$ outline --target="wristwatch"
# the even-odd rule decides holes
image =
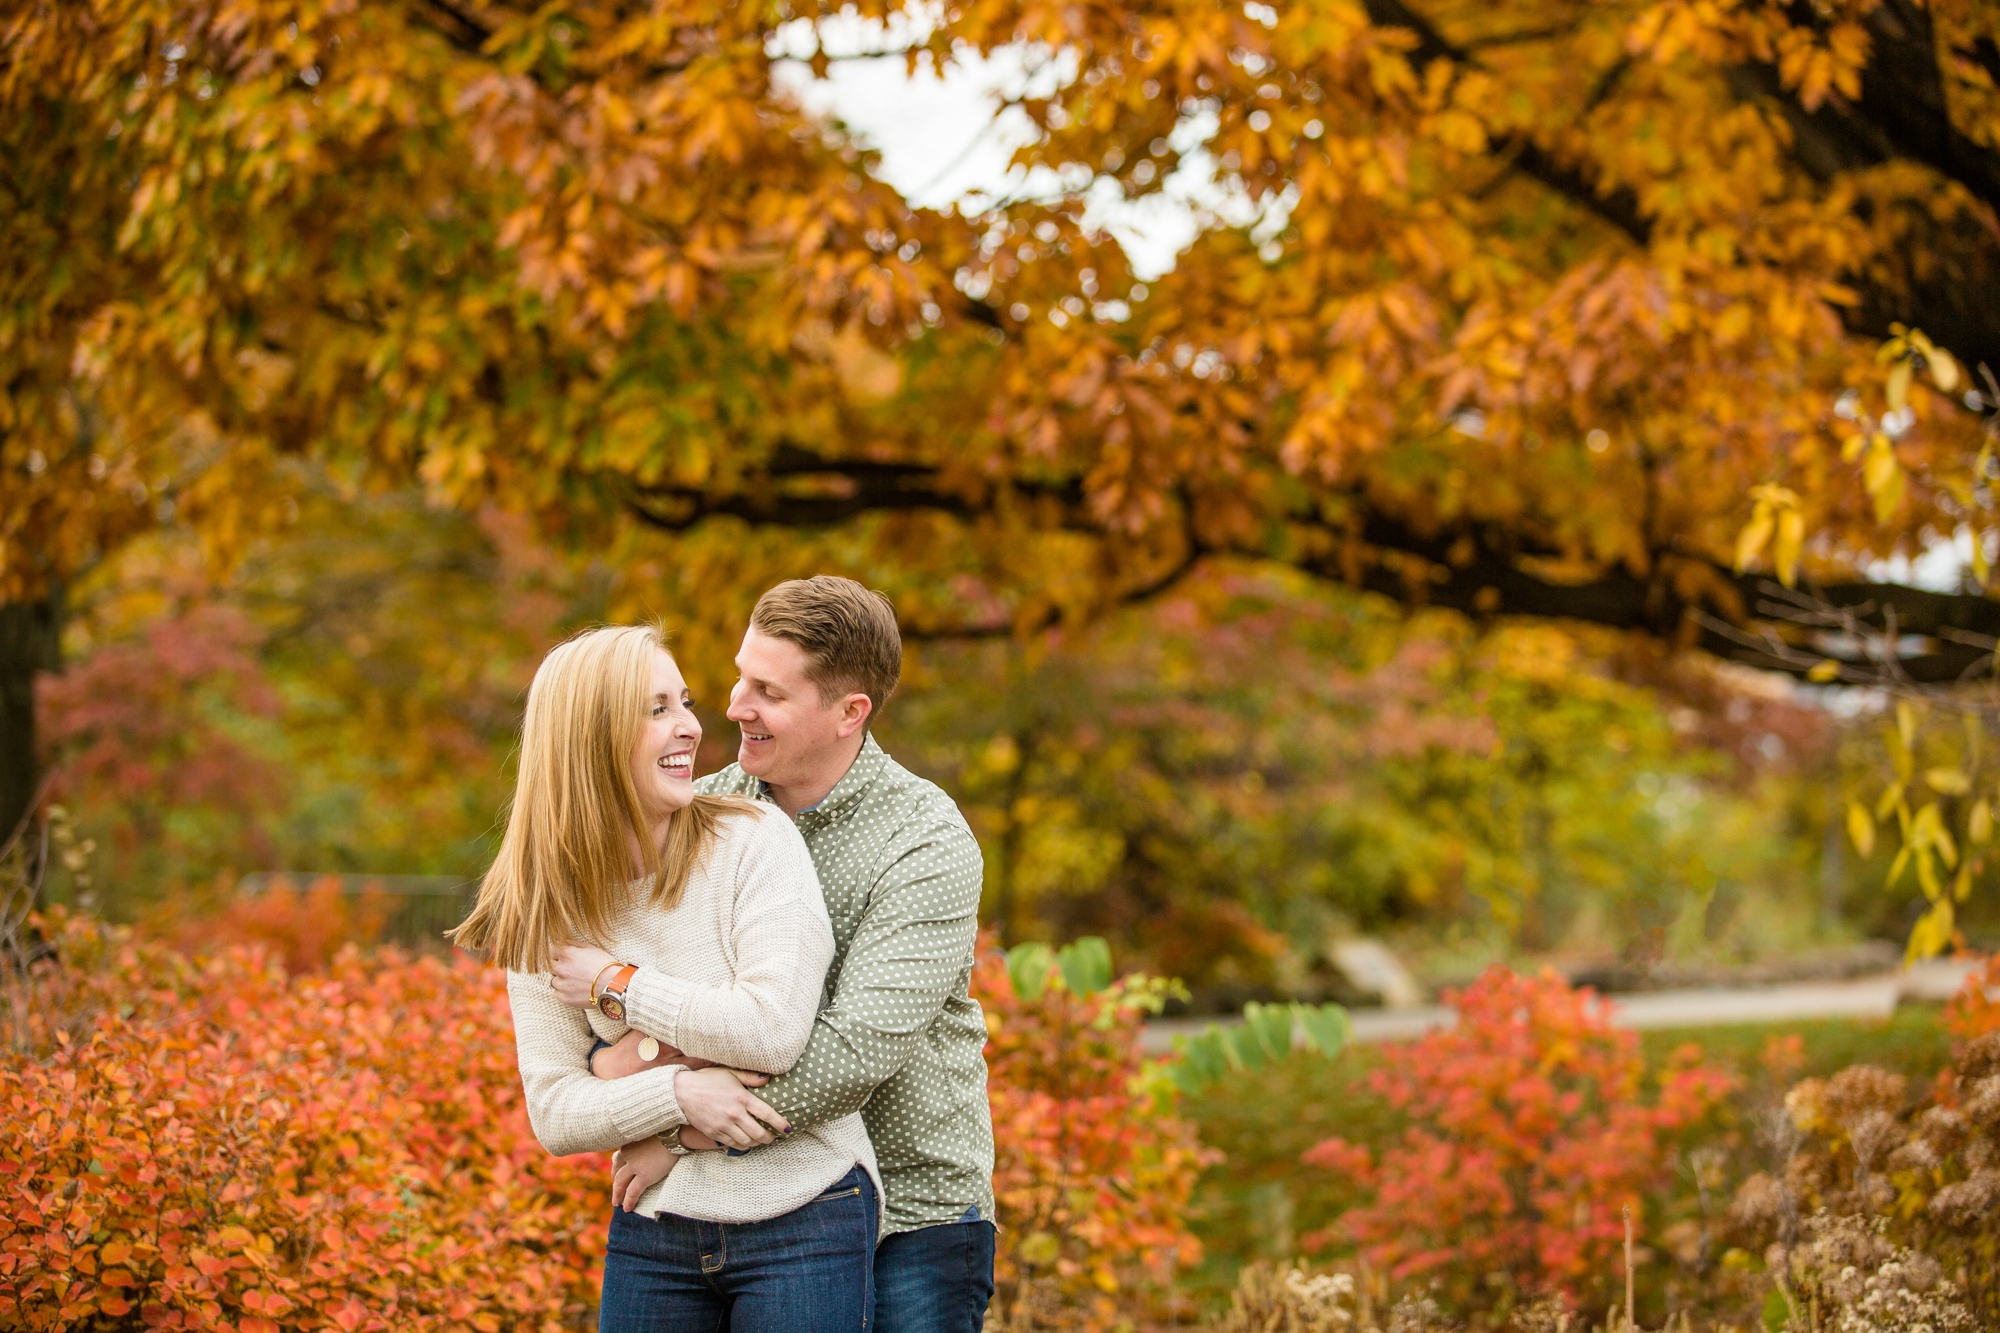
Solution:
[[[677,1125],[658,1136],[660,1140],[670,1153],[676,1156],[688,1156],[691,1150],[681,1144],[681,1135],[685,1125]]]
[[[590,1001],[592,1009],[615,1021],[623,1021],[626,1013],[624,994],[637,969],[636,965],[624,964],[601,991],[594,992]]]

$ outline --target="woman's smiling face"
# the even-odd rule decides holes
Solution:
[[[659,821],[693,802],[693,757],[702,735],[701,725],[691,710],[691,696],[674,660],[664,650],[655,652],[650,685],[644,704],[646,714],[633,759],[633,779],[649,819]]]

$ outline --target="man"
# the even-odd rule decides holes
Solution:
[[[993,1289],[992,1139],[983,1054],[986,1033],[980,1007],[968,996],[983,875],[979,848],[957,807],[941,789],[894,763],[867,731],[900,679],[900,637],[889,600],[848,579],[822,576],[779,584],[758,600],[736,661],[739,674],[727,715],[741,731],[738,762],[696,784],[701,791],[767,800],[793,818],[812,852],[832,922],[837,950],[827,978],[830,995],[799,1064],[752,1093],[721,1069],[688,1070],[674,1080],[685,1146],[771,1141],[771,1129],[817,1124],[860,1109],[876,1153],[884,1190],[884,1237],[875,1255],[876,1333],[977,1333]],[[641,1069],[637,1033],[596,1055],[593,1070],[608,1078]],[[661,1040],[678,1047],[674,1032],[653,1032]]]

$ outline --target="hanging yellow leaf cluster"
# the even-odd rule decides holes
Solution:
[[[1964,718],[1965,744],[1957,747],[1925,729],[1929,710],[1907,701],[1895,705],[1892,723],[1883,732],[1884,752],[1891,772],[1872,809],[1860,799],[1849,799],[1845,814],[1847,832],[1857,852],[1866,860],[1876,851],[1878,824],[1894,816],[1897,850],[1883,883],[1884,892],[1894,892],[1912,866],[1927,907],[1911,929],[1906,954],[1911,960],[1933,956],[1954,943],[1957,905],[1969,899],[1975,881],[1989,869],[1996,795],[1990,773],[1981,770],[1984,730],[1977,717]]]

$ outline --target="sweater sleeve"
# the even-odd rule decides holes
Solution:
[[[528,1114],[537,1138],[552,1155],[613,1151],[627,1143],[661,1133],[684,1122],[674,1092],[674,1078],[685,1066],[671,1065],[608,1081],[592,1076],[588,1061],[595,1039],[582,1011],[559,1001],[546,975],[509,973],[508,987]]]
[[[963,820],[953,817],[916,831],[908,844],[874,882],[865,913],[843,960],[831,999],[813,1027],[806,1050],[796,1066],[758,1091],[795,1128],[823,1124],[860,1109],[877,1087],[901,1071],[950,997],[961,993],[974,946],[983,869],[979,847]]]
[[[741,823],[730,850],[741,850],[731,864],[717,864],[713,872],[729,876],[732,907],[728,930],[735,980],[723,985],[698,985],[653,966],[641,966],[626,989],[627,1024],[691,1055],[740,1068],[769,1073],[788,1071],[798,1060],[812,1030],[835,942],[811,853],[791,821],[775,810],[759,810],[729,817]]]

